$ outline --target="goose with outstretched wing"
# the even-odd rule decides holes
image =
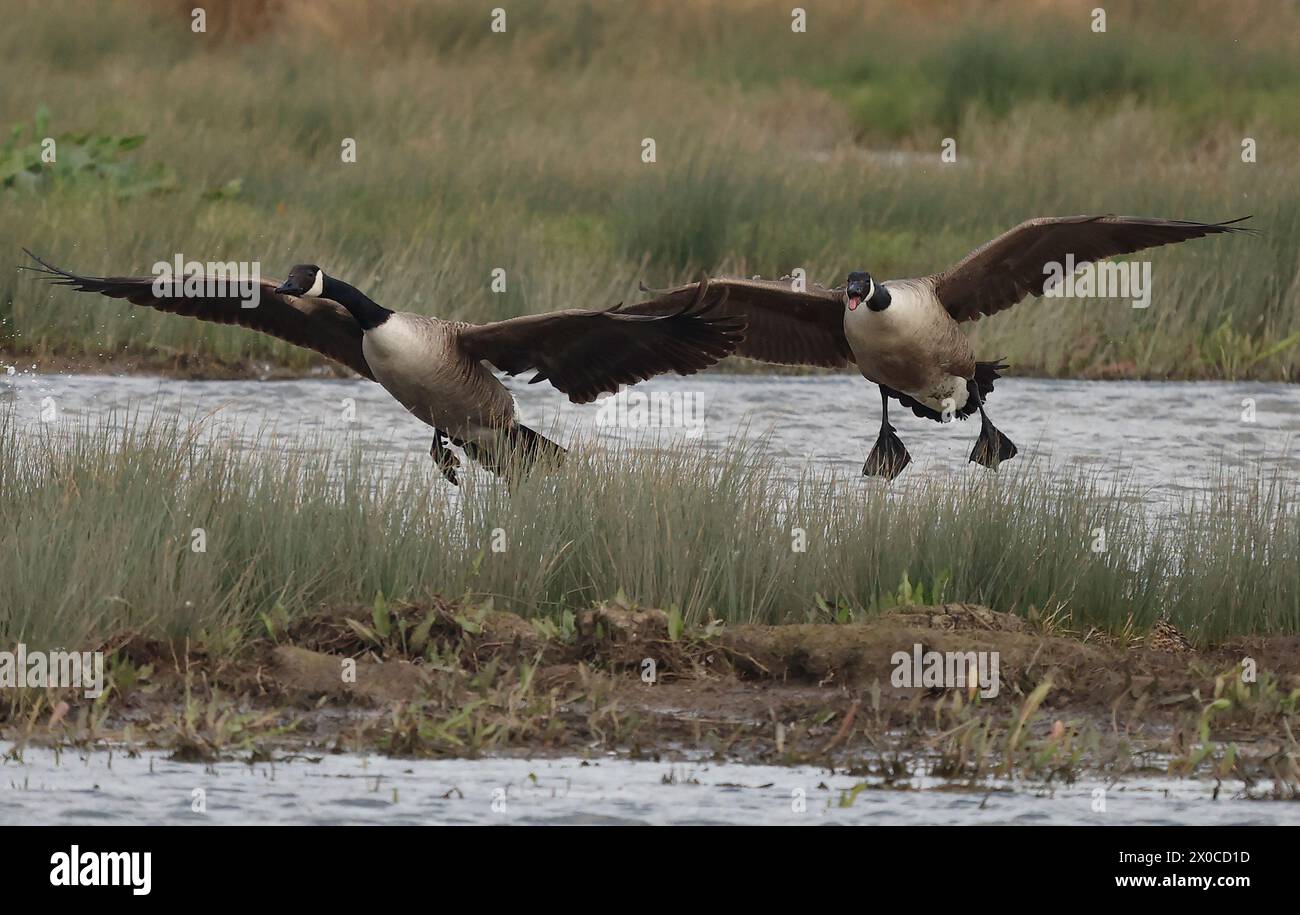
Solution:
[[[431,453],[443,475],[455,485],[458,460],[447,447],[448,440],[494,473],[503,474],[541,458],[561,460],[565,449],[518,422],[513,397],[486,364],[512,375],[534,369],[533,381],[545,380],[579,404],[662,373],[694,374],[731,354],[743,336],[743,319],[711,313],[709,300],[726,292],[705,282],[658,315],[632,314],[618,307],[602,310],[572,309],[477,325],[391,310],[314,265],[296,265],[282,284],[262,280],[248,300],[225,278],[203,277],[160,283],[157,277],[99,277],[78,275],[54,266],[28,252],[38,266],[26,268],[44,274],[51,282],[200,320],[243,326],[318,352],[380,384],[413,415],[435,429]]]
[[[1029,220],[980,247],[943,273],[917,278],[876,282],[866,271],[849,272],[845,286],[833,289],[786,280],[709,279],[710,288],[722,287],[727,294],[718,312],[744,318],[748,328],[734,354],[768,362],[829,367],[857,367],[864,377],[880,386],[883,417],[879,436],[863,467],[863,474],[895,478],[912,459],[887,418],[890,397],[920,416],[942,422],[980,413],[982,429],[969,459],[991,469],[1016,454],[1016,446],[990,422],[985,409],[986,400],[1005,365],[998,360],[979,361],[958,324],[1008,309],[1029,294],[1040,295],[1062,264],[1082,265],[1119,255],[1216,234],[1246,231],[1235,224],[1246,218],[1211,224],[1190,221],[1110,216],[1043,217]],[[699,283],[656,292],[655,298],[627,307],[629,312],[649,315],[668,313],[699,293]]]

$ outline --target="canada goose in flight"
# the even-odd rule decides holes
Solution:
[[[47,275],[55,283],[206,321],[244,326],[316,351],[381,384],[400,403],[435,430],[431,454],[443,475],[454,485],[459,461],[446,446],[447,439],[495,474],[509,474],[513,460],[560,459],[565,449],[518,422],[512,395],[483,362],[512,375],[535,369],[530,384],[545,380],[578,404],[665,372],[692,374],[730,355],[742,336],[742,319],[707,315],[705,281],[677,307],[655,316],[627,313],[618,306],[605,310],[566,310],[477,325],[388,310],[345,282],[329,276],[315,265],[296,265],[282,284],[262,280],[256,307],[248,307],[233,286],[203,284],[202,290],[231,288],[229,295],[158,295],[155,277],[94,277],[72,274],[27,252],[40,266],[27,268]]]
[[[895,478],[912,459],[887,418],[891,396],[918,416],[942,422],[952,416],[964,419],[978,410],[982,428],[969,460],[993,469],[1017,453],[1016,446],[990,422],[984,402],[1006,365],[997,360],[978,362],[958,324],[1007,309],[1030,293],[1042,296],[1051,265],[1061,265],[1072,254],[1076,265],[1213,234],[1243,231],[1231,222],[1216,223],[1110,216],[1045,217],[1029,220],[980,247],[941,274],[877,283],[867,272],[850,272],[845,288],[829,289],[813,285],[798,291],[792,282],[718,278],[709,282],[728,293],[718,312],[746,318],[746,335],[734,354],[768,362],[833,367],[856,365],[864,377],[880,386],[883,417],[879,436],[863,467],[863,474]],[[656,298],[628,307],[632,313],[657,314],[676,308],[699,293],[696,283],[656,293]]]

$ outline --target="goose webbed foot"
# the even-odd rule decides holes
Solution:
[[[882,420],[879,436],[863,467],[863,476],[880,476],[890,480],[895,479],[911,461],[910,455],[893,427],[888,421],[888,399],[890,391],[885,386],[880,385],[882,408]]]
[[[911,461],[910,455],[891,425],[884,425],[881,430],[878,438],[863,467],[863,476],[880,476],[890,480],[895,479]]]
[[[981,429],[979,437],[970,455],[969,460],[996,471],[1000,463],[1013,457],[1019,452],[1016,445],[993,425],[981,406],[980,410],[981,422]]]
[[[458,485],[457,470],[460,464],[459,460],[449,448],[445,436],[441,431],[435,430],[435,434],[430,451],[431,456],[442,475],[453,485]]]

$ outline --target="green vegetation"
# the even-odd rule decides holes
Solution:
[[[11,411],[0,418],[0,644],[95,646],[124,629],[156,637],[189,637],[216,652],[321,607],[462,596],[572,629],[572,613],[615,594],[681,614],[676,631],[710,622],[850,622],[917,599],[969,601],[1019,613],[1082,633],[1096,627],[1118,634],[1147,628],[1164,610],[1178,629],[1202,643],[1241,633],[1300,633],[1300,516],[1291,482],[1253,478],[1222,479],[1210,496],[1192,496],[1169,517],[1145,516],[1131,486],[1047,477],[1028,466],[950,480],[919,479],[888,489],[809,470],[794,486],[782,481],[778,467],[742,441],[721,457],[693,450],[576,448],[561,471],[529,477],[512,492],[484,475],[470,474],[455,498],[426,461],[384,472],[357,453],[341,460],[268,446],[250,452],[224,442],[202,444],[198,428],[129,423],[120,436],[106,421],[89,424],[65,439],[18,427]],[[1099,528],[1105,529],[1105,551],[1093,552]]]
[[[962,3],[891,10],[838,0],[810,7],[807,34],[790,32],[790,6],[764,1],[610,5],[571,0],[511,5],[505,34],[489,31],[489,9],[458,2],[390,2],[380,10],[344,0],[243,1],[208,10],[208,32],[190,31],[190,6],[91,0],[14,0],[0,44],[0,130],[27,124],[45,107],[61,153],[55,164],[37,163],[38,138],[27,128],[0,152],[8,187],[0,190],[0,247],[17,263],[23,245],[82,272],[146,272],[160,259],[258,260],[269,277],[300,261],[316,261],[391,305],[477,321],[554,308],[603,305],[634,297],[638,279],[661,285],[706,270],[779,276],[801,265],[815,281],[836,282],[852,267],[891,277],[931,272],[1029,215],[1099,211],[1223,219],[1252,213],[1261,236],[1208,240],[1153,254],[1154,300],[1146,311],[1113,300],[1040,300],[972,328],[982,352],[1006,357],[1019,372],[1106,377],[1300,378],[1300,181],[1298,10],[1273,3],[1108,3],[1106,34],[1090,31],[1091,4]],[[305,371],[317,357],[253,335],[53,290],[24,275],[0,270],[0,351],[35,361],[126,353],[155,365],[199,355],[233,367],[263,361]],[[958,164],[939,164],[942,138],[957,140]],[[135,176],[125,186],[171,193],[122,195],[118,169]],[[1241,162],[1242,137],[1257,141],[1258,162]],[[492,269],[507,270],[506,293],[489,290]],[[357,162],[340,161],[343,138],[356,139]],[[644,137],[656,139],[657,162],[641,162]]]
[[[54,182],[83,182],[78,188],[83,192],[97,193],[94,183],[105,181],[118,197],[172,190],[176,179],[160,162],[143,171],[124,155],[144,143],[144,136],[93,136],[86,134],[52,134],[49,128],[49,111],[42,107],[37,113],[30,131],[20,124],[13,128],[7,141],[0,149],[0,188],[38,193]]]

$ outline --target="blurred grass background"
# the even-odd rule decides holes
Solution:
[[[1093,1],[1039,0],[889,4],[807,0],[807,34],[791,32],[791,4],[749,0],[654,0],[640,4],[556,0],[508,4],[506,33],[491,32],[491,5],[435,0],[251,0],[206,3],[207,32],[192,32],[189,0],[8,0],[0,40],[0,128],[17,128],[0,151],[0,247],[16,265],[22,245],[81,272],[144,273],[159,259],[258,260],[270,277],[298,262],[316,262],[392,307],[473,320],[634,299],[638,279],[657,286],[707,271],[778,276],[802,266],[813,280],[837,285],[850,268],[904,277],[939,270],[988,238],[1033,215],[1110,212],[1220,220],[1251,213],[1261,236],[1208,240],[1153,253],[1153,307],[1137,311],[1121,300],[1034,300],[971,328],[982,354],[1006,357],[1018,372],[1087,377],[1300,378],[1300,53],[1300,6],[1267,0],[1107,3],[1107,32],[1091,31]],[[0,272],[0,351],[23,363],[126,355],[149,367],[309,370],[317,357],[263,337],[50,289],[10,268]],[[42,134],[58,140],[59,162],[43,166],[36,157]],[[939,163],[943,138],[957,139],[958,163]],[[1241,162],[1242,138],[1257,141],[1258,162]],[[341,162],[342,139],[356,139],[357,163]],[[507,270],[507,292],[491,292],[492,269]],[[644,137],[656,139],[657,162],[641,162]]]

